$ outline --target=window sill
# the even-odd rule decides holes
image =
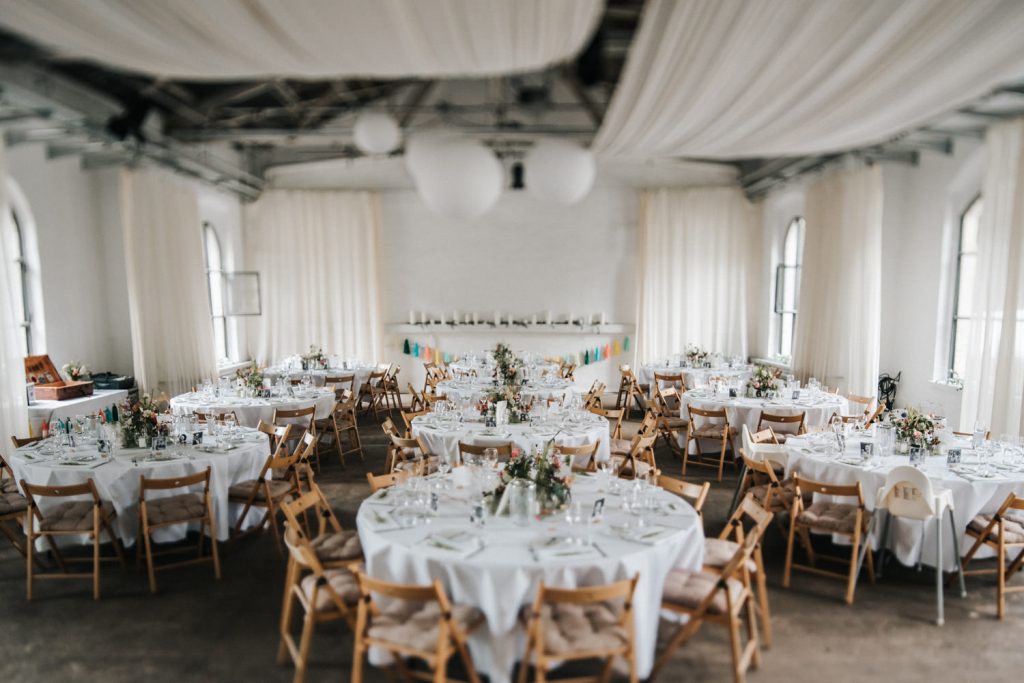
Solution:
[[[943,380],[932,380],[930,383],[934,386],[938,387],[946,391],[955,392],[959,393],[963,391],[963,387],[955,385]]]
[[[245,360],[247,361],[234,362],[227,364],[218,366],[218,376],[223,377],[233,375],[239,370],[250,366],[252,362],[251,360]]]
[[[752,357],[750,361],[754,364],[777,368],[781,370],[787,371],[791,370],[791,365],[777,360],[773,360],[765,358]]]

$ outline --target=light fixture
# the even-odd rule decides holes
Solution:
[[[357,117],[353,130],[353,140],[358,149],[368,155],[386,154],[398,147],[401,137],[401,133],[398,123],[391,115],[379,112],[364,112]]]
[[[565,205],[575,204],[586,196],[592,187],[596,176],[596,165],[592,152],[571,141],[549,138],[540,140],[526,153],[524,164],[528,185],[527,190],[537,198]]]

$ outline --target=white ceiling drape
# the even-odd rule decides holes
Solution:
[[[878,143],[984,95],[998,85],[1024,76],[1024,1],[1005,0],[648,0],[638,34],[594,147],[603,154],[633,157],[670,156],[725,158],[815,154]]]
[[[275,76],[302,78],[362,77],[383,78],[482,76],[539,69],[574,57],[588,41],[603,11],[603,0],[90,0],[0,0],[0,25],[51,48],[62,56],[91,59],[116,67],[164,77],[187,79],[242,79]]]

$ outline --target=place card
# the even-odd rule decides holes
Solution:
[[[203,439],[204,433],[201,431],[195,431],[192,436],[192,446],[199,446],[203,444]]]
[[[962,448],[950,448],[947,452],[947,464],[960,464],[962,461]]]
[[[729,398],[736,398],[738,397],[738,393],[737,389],[733,388],[729,388],[728,392]]]
[[[865,441],[860,443],[860,451],[862,459],[867,459],[871,457],[874,453],[874,443]]]
[[[594,502],[593,509],[591,514],[591,518],[596,519],[600,518],[603,512],[605,502],[605,498],[599,498]]]

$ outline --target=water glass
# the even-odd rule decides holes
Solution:
[[[987,427],[980,423],[976,423],[974,429],[972,436],[972,448],[976,450],[981,448],[986,439]]]
[[[531,523],[536,499],[536,485],[532,482],[521,478],[510,481],[507,487],[509,498],[509,505],[510,515],[514,523],[519,526],[527,526]]]

